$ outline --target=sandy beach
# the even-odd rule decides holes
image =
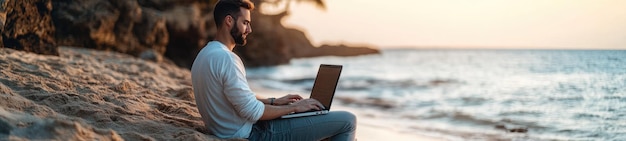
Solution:
[[[221,140],[207,134],[196,108],[191,83],[189,70],[180,68],[170,62],[158,63],[138,59],[128,55],[111,52],[69,47],[60,47],[60,56],[39,55],[10,49],[0,49],[0,124],[0,140]],[[335,106],[333,110],[345,110],[353,112],[360,118],[358,123],[357,134],[358,141],[379,140],[438,140],[435,138],[398,132],[391,129],[384,129],[376,126],[359,114],[358,110],[347,107]],[[253,86],[256,93],[268,96],[278,97],[286,93],[264,89]]]

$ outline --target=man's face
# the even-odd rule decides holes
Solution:
[[[250,24],[251,19],[250,14],[250,10],[244,8],[240,8],[241,12],[241,15],[237,17],[233,17],[233,18],[235,22],[234,26],[232,27],[230,33],[232,37],[237,45],[242,46],[246,44],[247,42],[246,38],[248,34],[252,32],[252,30]]]

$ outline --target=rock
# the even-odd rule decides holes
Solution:
[[[282,18],[289,14],[285,12],[275,15],[264,15],[257,11],[252,13],[253,17],[252,23],[253,31],[248,37],[248,44],[243,47],[235,47],[235,52],[239,54],[247,66],[262,66],[286,64],[293,58],[313,57],[322,56],[352,56],[370,54],[376,54],[380,53],[378,50],[367,47],[350,47],[345,45],[335,46],[324,45],[320,47],[316,47],[311,44],[303,31],[284,27],[281,23]]]
[[[157,55],[167,57],[179,65],[190,68],[197,52],[207,43],[214,31],[211,11],[216,0],[203,1],[197,0],[185,0],[181,1],[171,0],[85,0],[78,1],[71,0],[60,0],[52,2],[56,8],[53,12],[54,20],[58,30],[57,38],[61,45],[75,46],[105,50],[109,50],[139,56],[148,50],[153,50]]]
[[[526,128],[511,128],[513,129],[509,129],[508,131],[514,133],[527,133],[528,131],[528,129]]]
[[[161,55],[171,60],[179,66],[190,68],[197,54],[215,35],[216,30],[212,15],[212,10],[216,0],[202,1],[196,0],[56,0],[2,0],[3,7],[0,11],[0,29],[3,37],[0,42],[7,47],[40,53],[58,55],[56,45],[75,46],[120,52],[150,60],[161,62]],[[254,31],[250,37],[248,45],[235,48],[235,52],[239,54],[247,66],[263,66],[284,64],[293,58],[322,56],[327,55],[349,56],[362,54],[377,53],[376,50],[365,48],[353,48],[342,45],[334,47],[329,46],[313,47],[302,31],[286,28],[280,22],[287,12],[276,15],[264,15],[255,10],[253,23]]]
[[[280,19],[287,15],[285,13],[274,15],[264,15],[257,11],[252,13],[252,20],[251,25],[253,32],[248,36],[248,41],[247,45],[240,47],[236,47],[234,50],[241,58],[246,66],[250,66],[254,67],[259,66],[264,66],[284,64],[289,63],[289,59],[293,58],[289,48],[294,46],[287,46],[286,41],[294,38],[286,37],[285,29],[280,22]]]
[[[165,52],[165,56],[177,64],[182,67],[190,68],[197,54],[214,36],[217,30],[214,24],[212,12],[213,2],[208,2],[191,4],[181,3],[182,4],[177,4],[171,8],[163,11],[163,15],[167,18],[167,28],[170,35],[170,42],[167,46],[167,51]],[[157,6],[158,9],[161,6]]]
[[[56,9],[52,11],[53,19],[57,29],[57,39],[61,45],[78,46],[103,50],[110,50],[137,56],[141,53],[147,50],[153,50],[161,54],[165,53],[169,39],[169,35],[166,28],[165,19],[159,11],[147,8],[142,8],[137,1],[131,0],[56,0],[52,3]]]
[[[10,131],[15,127],[13,127],[8,123],[2,119],[0,117],[0,135],[2,134],[6,135],[10,134]]]
[[[5,5],[5,0],[0,0],[0,33],[3,33],[4,26],[6,19]],[[0,34],[0,48],[4,47],[3,38],[2,39],[2,34]]]
[[[151,50],[147,50],[143,52],[139,55],[139,58],[146,60],[148,60],[156,62],[162,62],[163,60],[163,56],[156,52],[157,51]]]
[[[528,132],[528,128],[526,127],[515,127],[511,128],[507,127],[506,126],[502,124],[497,124],[499,125],[495,125],[495,128],[501,130],[503,130],[510,133],[526,133]]]
[[[497,124],[499,125],[495,125],[495,129],[506,130],[507,130],[506,126],[502,124]]]
[[[378,50],[374,49],[370,47],[353,47],[345,45],[340,45],[335,46],[329,45],[323,45],[319,47],[315,48],[311,48],[303,49],[295,51],[296,52],[294,57],[300,58],[303,57],[307,57],[328,56],[354,56],[372,54],[378,54],[381,52]]]
[[[51,13],[53,9],[52,2],[51,0],[1,0],[2,7],[0,15],[2,31],[2,43],[4,47],[17,49],[40,54],[53,55],[58,55],[57,45],[54,37],[55,31],[52,20]]]

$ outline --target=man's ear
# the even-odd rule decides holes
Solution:
[[[226,20],[225,21],[228,26],[232,26],[234,22],[233,23],[234,20],[232,16],[231,15],[227,15],[226,18]]]

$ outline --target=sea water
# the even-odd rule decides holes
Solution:
[[[430,50],[408,49],[384,49],[381,54],[352,57],[322,57],[292,60],[290,64],[280,66],[248,69],[248,77],[252,82],[271,89],[304,92],[309,92],[313,84],[319,64],[339,64],[344,66],[336,93],[336,103],[371,112],[366,118],[376,118],[398,124],[388,126],[407,132],[424,133],[452,140],[620,140],[626,140],[626,51],[608,50]]]

